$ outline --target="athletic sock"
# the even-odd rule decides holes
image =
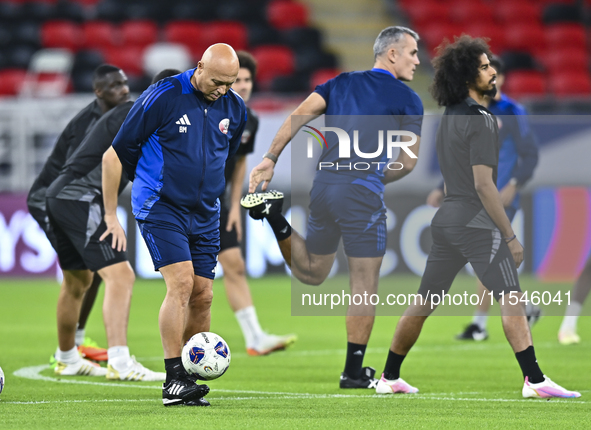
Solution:
[[[67,364],[75,364],[80,360],[80,356],[78,353],[76,346],[73,346],[75,347],[68,351],[61,351],[58,347],[55,357],[57,361]]]
[[[246,348],[256,348],[260,339],[264,336],[264,332],[261,327],[254,306],[249,306],[235,312],[235,315],[241,328],[245,340]]]
[[[577,323],[578,318],[581,312],[582,304],[574,301],[568,304],[566,309],[564,318],[560,327],[560,331],[565,331],[572,332],[576,331]]]
[[[367,345],[356,344],[349,342],[347,344],[347,351],[346,362],[344,372],[349,378],[354,379],[359,379],[361,373],[362,365]]]
[[[285,218],[281,213],[273,214],[266,218],[274,233],[278,241],[285,240],[291,236],[291,226]]]
[[[186,373],[181,360],[181,357],[174,357],[176,358],[164,359],[166,375],[166,383],[168,383],[173,379]]]
[[[542,382],[545,380],[544,376],[537,362],[533,345],[532,345],[527,348],[521,352],[515,353],[516,358],[521,368],[523,375],[524,379],[528,376],[528,382],[536,384]]]
[[[84,343],[85,333],[85,328],[80,329],[79,327],[76,331],[75,338],[75,344],[78,346],[82,345]]]
[[[115,370],[120,371],[128,368],[131,364],[131,360],[129,352],[129,348],[126,346],[116,346],[108,348],[108,365],[111,365]]]
[[[481,329],[479,330],[486,330],[488,316],[487,312],[476,311],[473,317],[472,323],[476,325]]]
[[[400,370],[402,363],[407,355],[401,355],[397,354],[390,350],[388,356],[386,364],[384,370],[384,378],[388,380],[397,380],[400,376]]]

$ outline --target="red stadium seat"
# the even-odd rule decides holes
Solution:
[[[236,50],[243,50],[247,48],[248,35],[245,25],[240,22],[232,21],[213,21],[207,24],[207,28],[202,37],[202,41],[207,47],[215,43],[226,43],[233,47]]]
[[[409,4],[406,10],[412,22],[413,27],[425,27],[444,23],[448,21],[449,12],[449,8],[447,5],[433,1],[428,1],[424,2],[419,1]]]
[[[540,96],[546,94],[546,82],[542,73],[535,71],[515,71],[507,74],[505,82],[502,89],[510,96],[517,98],[528,96]]]
[[[454,39],[454,36],[460,36],[463,32],[463,27],[454,25],[446,22],[438,22],[425,27],[419,28],[419,35],[425,42],[429,51],[434,51],[437,46],[438,46],[446,39],[453,43]]]
[[[208,30],[207,26],[196,21],[186,20],[179,20],[177,21],[170,21],[164,28],[164,42],[177,43],[185,46],[191,54],[193,60],[199,60],[202,54],[208,46],[206,41],[203,39]]]
[[[79,49],[83,40],[83,36],[82,31],[78,25],[68,21],[49,21],[44,23],[41,29],[41,39],[43,47],[50,48],[65,48],[74,51]]]
[[[307,26],[308,20],[308,10],[306,6],[298,2],[287,0],[277,0],[269,3],[267,7],[267,21],[275,28],[281,30],[285,30],[297,27],[303,27]]]
[[[165,42],[176,43],[184,45],[188,47],[203,37],[204,29],[204,25],[196,21],[184,20],[180,20],[176,21],[171,21],[166,24],[164,28],[163,37]]]
[[[541,12],[539,6],[533,3],[527,2],[522,2],[508,1],[507,2],[503,2],[494,5],[495,17],[499,24],[506,25],[520,23],[526,23],[539,24],[541,21]]]
[[[288,47],[277,45],[264,45],[256,48],[252,51],[252,55],[256,58],[258,64],[257,71],[257,80],[263,89],[268,89],[271,83],[272,79],[278,76],[284,76],[292,74],[295,68],[295,60],[293,52]]]
[[[126,73],[133,76],[141,76],[143,73],[143,49],[136,46],[132,46],[122,45],[124,46],[107,48],[103,49],[102,52],[106,62],[121,68]]]
[[[515,51],[521,51],[528,52],[534,55],[541,54],[546,50],[545,33],[542,26],[538,24],[530,24],[523,23],[516,25],[509,25],[505,27],[507,49]]]
[[[561,73],[566,70],[570,72],[578,72],[589,73],[589,56],[585,50],[579,49],[567,45],[562,49],[551,50],[539,57],[539,61],[545,66],[549,73],[553,75]]]
[[[82,26],[82,30],[84,37],[83,47],[86,49],[100,49],[117,45],[120,43],[120,36],[118,28],[113,25],[112,23],[104,21],[87,21]]]
[[[122,43],[127,46],[134,46],[143,48],[154,43],[158,40],[158,27],[155,22],[148,20],[129,20],[131,21],[126,21],[121,24],[121,31]]]
[[[591,77],[588,72],[573,72],[567,71],[563,73],[551,76],[550,83],[552,92],[557,96],[560,97],[586,96],[591,95]]]
[[[81,4],[85,6],[94,6],[102,0],[74,0],[74,2]]]
[[[548,43],[549,47],[562,49],[564,47],[586,49],[586,42],[585,29],[581,24],[573,23],[561,23],[559,24],[550,25],[545,27],[546,35],[546,42]]]
[[[21,69],[7,69],[3,70],[0,70],[0,96],[13,96],[19,93],[26,76],[26,71]]]
[[[500,54],[506,50],[506,37],[504,29],[493,23],[486,23],[475,22],[465,27],[465,33],[474,37],[484,37],[490,39],[488,43],[493,53]]]
[[[459,0],[449,5],[449,15],[452,21],[460,23],[469,24],[473,22],[485,23],[492,22],[494,17],[493,8],[487,4],[475,1]]]
[[[316,86],[324,83],[340,74],[340,71],[336,69],[321,69],[316,71],[311,75],[310,82],[310,91],[314,91]]]

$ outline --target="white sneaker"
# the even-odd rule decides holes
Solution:
[[[107,369],[102,367],[98,364],[82,358],[81,358],[74,364],[68,364],[58,361],[56,363],[54,369],[55,374],[62,376],[73,376],[77,375],[96,376],[105,376],[107,373]]]
[[[543,382],[535,384],[530,383],[526,376],[522,391],[523,398],[576,398],[581,396],[580,392],[569,391],[550,380],[550,378],[544,375],[545,379]]]
[[[567,345],[576,344],[580,343],[580,338],[576,331],[572,330],[561,330],[563,331],[559,331],[558,336],[559,343],[563,345]]]
[[[411,386],[407,383],[401,378],[394,380],[389,380],[385,379],[383,373],[376,387],[376,394],[392,394],[396,393],[409,394],[413,394],[419,391],[417,388]]]
[[[258,343],[256,347],[252,348],[247,348],[248,355],[255,356],[266,355],[271,353],[275,351],[283,350],[294,343],[297,339],[297,335],[292,334],[281,336],[269,334],[266,334]]]
[[[118,371],[109,363],[106,374],[106,378],[110,380],[144,381],[166,381],[166,374],[163,372],[155,372],[146,368],[141,364],[137,362],[134,356],[132,356],[128,368],[123,371]]]

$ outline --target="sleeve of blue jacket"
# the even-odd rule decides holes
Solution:
[[[141,146],[161,125],[165,117],[168,101],[179,91],[171,82],[159,81],[158,83],[151,86],[136,100],[113,142],[113,146],[122,164],[123,169],[127,174],[128,178],[133,181],[135,177],[135,172],[137,164],[141,155]]]
[[[518,155],[518,161],[513,170],[512,177],[516,179],[519,186],[523,186],[532,176],[538,162],[539,152],[537,141],[528,122],[527,113],[524,108],[520,106],[515,106],[514,113],[516,116],[518,131],[514,137],[515,144]]]

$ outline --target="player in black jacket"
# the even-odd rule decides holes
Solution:
[[[73,154],[69,157],[59,175],[47,189],[46,196],[48,218],[55,237],[57,254],[64,274],[64,281],[58,302],[57,310],[59,347],[56,353],[57,365],[54,373],[63,376],[78,375],[105,376],[109,379],[155,381],[164,380],[165,374],[147,369],[130,356],[127,344],[127,328],[132,290],[135,278],[125,251],[111,248],[109,241],[99,239],[106,228],[103,218],[104,211],[102,193],[102,156],[110,146],[132,106],[131,100],[117,106],[101,117]],[[100,367],[78,356],[73,345],[75,324],[82,296],[90,284],[93,272],[98,272],[105,281],[105,292],[103,311],[108,344],[108,369]],[[119,192],[129,182],[124,175],[120,181]]]
[[[129,99],[129,89],[127,85],[127,78],[122,70],[112,65],[102,64],[93,73],[93,87],[96,99],[78,113],[68,124],[59,137],[53,150],[31,188],[27,200],[29,211],[46,234],[54,249],[57,249],[55,236],[49,224],[46,208],[46,191],[49,186],[57,177],[68,159],[77,148],[102,115]],[[95,273],[92,283],[84,297],[77,326],[75,342],[80,353],[87,358],[96,361],[107,361],[107,349],[99,348],[94,342],[85,336],[85,326],[89,315],[93,307],[101,280],[100,276]],[[55,359],[52,355],[50,362],[55,365]]]

